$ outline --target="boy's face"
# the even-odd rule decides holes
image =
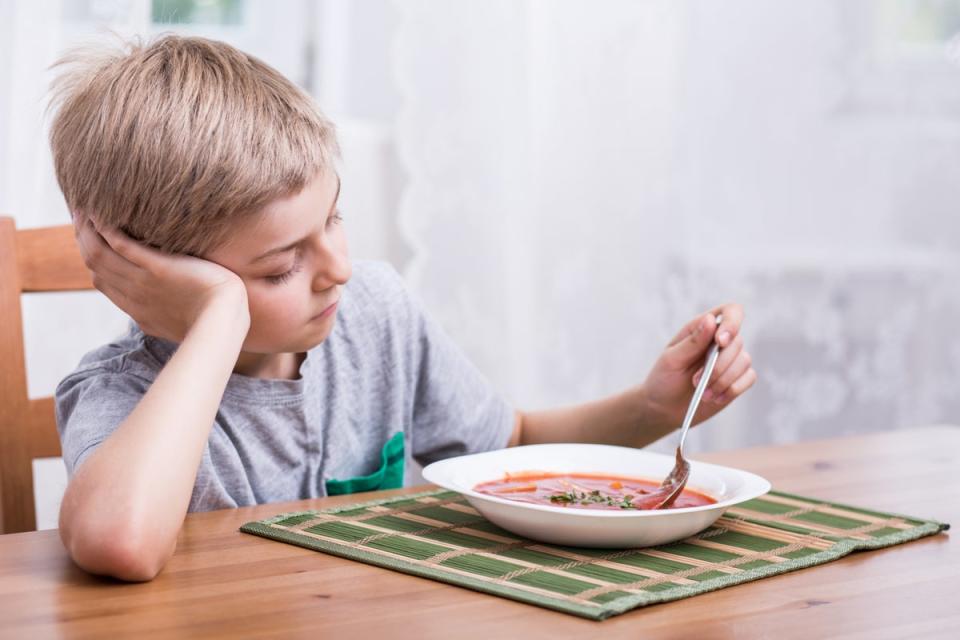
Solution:
[[[322,342],[331,332],[342,287],[351,276],[346,239],[337,207],[340,185],[339,178],[333,170],[318,175],[298,194],[274,201],[252,219],[252,223],[237,231],[227,243],[205,256],[239,275],[245,283],[248,295],[251,325],[243,347],[244,352],[263,354],[304,352]]]

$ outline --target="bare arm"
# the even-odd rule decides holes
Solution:
[[[200,460],[229,375],[246,333],[245,320],[225,304],[202,315],[132,413],[98,449],[81,465],[64,494],[60,515],[60,535],[73,560],[85,570],[129,580],[150,580],[160,571],[174,551],[177,536],[187,510]]]
[[[149,580],[157,575],[175,550],[177,536],[187,510],[201,457],[228,379],[235,364],[250,324],[245,288],[241,279],[215,265],[191,258],[147,254],[118,238],[111,238],[110,246],[89,226],[78,233],[81,250],[93,270],[97,286],[144,326],[144,313],[152,317],[154,333],[181,343],[140,402],[114,432],[79,466],[65,493],[60,510],[60,536],[75,563],[87,571],[133,581]],[[162,305],[167,311],[148,313],[151,305]],[[138,263],[123,262],[121,252]],[[154,281],[159,271],[166,283]]]
[[[599,443],[635,447],[642,447],[667,434],[673,427],[659,421],[656,416],[650,415],[643,387],[637,387],[609,397],[575,406],[532,412],[517,412],[514,431],[509,446],[561,442]]]
[[[757,378],[739,332],[742,316],[740,305],[726,305],[693,319],[676,335],[659,358],[643,384],[607,398],[571,407],[526,413],[517,411],[514,430],[509,446],[555,442],[576,442],[609,444],[634,447],[646,446],[680,426],[689,401],[701,373],[706,350],[715,338],[723,348],[711,378],[711,382],[693,422],[699,423],[717,413],[753,385]],[[725,319],[718,329],[713,316],[721,312]]]

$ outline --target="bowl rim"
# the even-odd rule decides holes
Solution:
[[[452,467],[459,460],[525,448],[582,447],[614,448],[642,454],[673,459],[673,456],[629,447],[590,443],[545,443],[533,445],[526,445],[457,456],[434,462],[424,467],[421,473],[428,482],[475,499],[505,506],[581,518],[638,518],[663,517],[690,513],[707,512],[723,508],[727,508],[764,495],[770,491],[772,486],[768,480],[754,473],[731,467],[694,460],[690,460],[691,468],[697,466],[704,470],[717,469],[735,474],[750,481],[757,486],[744,494],[730,497],[725,500],[706,505],[660,510],[639,510],[576,509],[568,507],[531,503],[512,500],[474,491],[472,487],[462,488],[449,481],[441,482],[437,475],[447,467]],[[691,488],[712,497],[708,491],[692,486]]]

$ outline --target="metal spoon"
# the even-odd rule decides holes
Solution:
[[[648,508],[655,509],[664,509],[669,507],[681,493],[686,484],[689,477],[690,465],[683,455],[683,448],[686,436],[716,363],[720,349],[715,340],[708,351],[703,373],[699,381],[689,405],[681,429],[679,442],[676,452],[676,460],[675,465],[671,471],[651,497],[654,504]],[[717,316],[716,323],[718,327],[722,320],[722,316]]]

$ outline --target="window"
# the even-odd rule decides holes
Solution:
[[[841,72],[847,83],[840,110],[859,114],[916,117],[944,120],[960,120],[960,0],[861,0],[841,3],[841,28],[845,30],[843,39],[854,51],[844,52],[842,59],[849,61]]]
[[[243,22],[245,3],[241,0],[152,0],[151,7],[151,20],[154,25],[167,24],[239,25]]]

